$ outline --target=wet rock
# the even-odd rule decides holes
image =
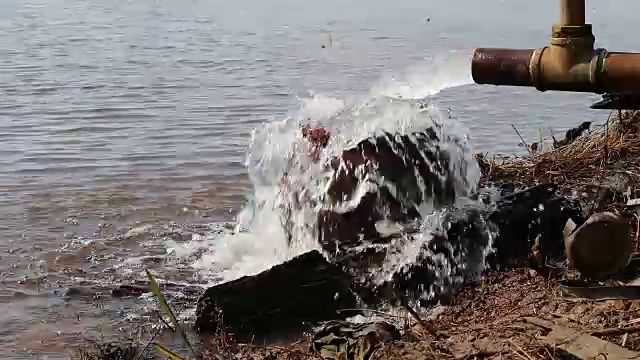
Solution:
[[[495,252],[489,257],[489,264],[496,269],[506,268],[528,259],[532,249],[538,238],[538,250],[546,260],[561,262],[565,261],[563,230],[566,223],[570,217],[576,224],[582,224],[585,220],[580,202],[576,200],[557,194],[558,187],[553,184],[541,184],[532,187],[506,194],[496,202],[495,210],[489,214],[488,220],[497,227],[497,235],[494,240],[494,246]]]
[[[420,218],[418,208],[430,201],[436,209],[453,204],[457,196],[465,193],[472,184],[466,183],[467,179],[465,159],[460,155],[464,150],[463,145],[453,139],[447,143],[448,149],[441,147],[443,139],[439,127],[435,126],[422,131],[409,134],[395,134],[384,132],[378,136],[366,138],[350,148],[345,150],[330,163],[333,170],[332,181],[327,188],[328,201],[331,205],[342,204],[347,201],[358,200],[357,205],[350,210],[341,212],[333,210],[322,211],[318,217],[319,242],[325,251],[333,254],[338,250],[343,251],[365,241],[381,237],[375,226],[378,221],[387,220],[399,223],[410,223]],[[358,199],[358,187],[368,187],[367,193]],[[459,166],[450,166],[455,162]]]
[[[122,284],[110,290],[111,296],[118,298],[121,297],[138,297],[144,294],[151,293],[152,291],[150,286],[146,280],[144,281],[136,281],[132,284]],[[195,300],[202,292],[202,288],[195,285],[188,285],[169,282],[163,282],[159,284],[161,291],[168,291],[175,292],[174,296],[179,295],[182,297],[190,298]]]
[[[569,218],[580,225],[584,220],[579,202],[559,195],[555,185],[544,184],[523,189],[513,186],[501,186],[497,188],[500,196],[496,202],[485,199],[485,205],[477,204],[449,206],[442,210],[440,223],[433,228],[430,241],[423,241],[410,260],[389,272],[381,279],[382,263],[401,248],[397,243],[416,241],[409,228],[402,236],[375,237],[358,241],[344,240],[337,234],[340,250],[331,252],[331,264],[317,251],[309,252],[257,275],[248,276],[207,289],[198,302],[196,328],[199,332],[214,333],[219,330],[229,331],[241,336],[276,332],[310,322],[334,319],[339,316],[336,310],[356,307],[355,291],[365,304],[375,306],[384,301],[395,303],[408,300],[424,300],[421,306],[448,299],[465,283],[475,280],[482,270],[489,243],[494,247],[488,259],[489,269],[503,269],[529,261],[533,245],[537,245],[537,251],[544,260],[564,261],[563,227]],[[366,221],[355,217],[351,222]]]
[[[407,300],[422,300],[421,305],[434,304],[451,296],[466,281],[480,274],[486,250],[491,242],[491,227],[485,222],[482,208],[465,206],[448,210],[443,216],[440,226],[434,229],[430,240],[423,243],[415,253],[415,258],[399,265],[394,272],[386,275],[386,279],[380,279],[380,270],[375,268],[357,269],[359,282],[357,287],[362,300],[371,305],[378,305],[384,301],[397,304]],[[388,248],[386,256],[401,250]],[[405,241],[415,241],[410,235]]]
[[[128,285],[124,284],[119,286],[116,288],[112,289],[111,294],[114,297],[138,297],[143,294],[151,292],[150,286],[144,286]]]
[[[378,136],[364,139],[351,148],[344,150],[339,158],[334,159],[331,165],[335,172],[335,181],[330,184],[327,193],[333,202],[340,202],[353,197],[358,184],[366,179],[366,175],[371,175],[378,184],[381,198],[390,209],[393,215],[400,217],[411,216],[410,209],[417,210],[416,207],[428,199],[433,199],[438,205],[451,204],[455,198],[456,192],[454,177],[449,167],[451,154],[440,147],[440,138],[436,132],[438,129],[429,128],[424,131],[407,134],[394,134],[385,132]],[[404,208],[397,207],[404,204]],[[400,213],[393,213],[394,209]]]
[[[214,333],[221,331],[233,333],[239,338],[277,332],[298,327],[308,322],[315,322],[340,317],[336,310],[356,307],[356,298],[351,289],[351,278],[338,267],[329,263],[318,251],[311,251],[254,276],[245,276],[239,279],[208,288],[198,301],[195,326],[199,333]]]
[[[423,305],[444,301],[451,296],[465,283],[476,279],[485,268],[500,270],[517,265],[530,264],[532,249],[535,244],[539,258],[544,259],[542,266],[548,262],[561,263],[565,261],[563,231],[564,225],[569,218],[581,224],[584,220],[579,202],[558,195],[556,185],[544,184],[524,189],[506,186],[499,188],[502,197],[495,203],[487,201],[486,207],[472,205],[452,207],[444,211],[441,222],[433,231],[430,239],[419,246],[414,259],[398,266],[392,274],[387,274],[385,279],[380,279],[380,264],[389,256],[398,250],[393,248],[391,239],[386,246],[371,247],[365,250],[353,250],[335,259],[359,281],[357,286],[359,294],[366,303],[377,306],[382,300],[398,304],[403,299],[416,300],[421,299]],[[410,234],[405,234],[404,242],[415,241]]]
[[[572,143],[585,132],[589,130],[591,123],[590,121],[586,121],[576,127],[567,130],[564,139],[559,141],[558,142],[554,141],[554,147],[557,148],[561,147],[566,146]]]
[[[88,288],[82,287],[69,287],[65,289],[63,289],[60,293],[63,298],[71,299],[74,298],[92,297],[95,295],[95,291],[92,290]]]

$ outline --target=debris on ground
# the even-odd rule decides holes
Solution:
[[[382,344],[400,340],[402,336],[396,327],[391,324],[385,322],[365,323],[356,324],[344,321],[331,321],[324,324],[320,330],[313,335],[311,350],[322,358],[328,360],[352,359],[355,360],[368,360],[377,347]]]
[[[417,323],[399,329],[399,338],[391,332],[383,341],[376,341],[369,360],[473,359],[627,359],[640,357],[640,300],[578,301],[568,301],[561,296],[558,279],[546,279],[530,269],[522,268],[504,272],[495,272],[485,275],[480,284],[467,286],[457,293],[448,304],[435,307],[425,314],[424,322],[436,331],[432,334]],[[224,353],[222,359],[333,359],[339,357],[323,357],[313,349],[315,339],[327,339],[327,326],[320,328],[315,336],[306,337],[289,345],[257,345],[235,344]],[[357,331],[344,331],[335,336],[336,348],[346,349],[349,343],[354,349],[359,349]],[[341,322],[328,322],[328,326],[367,329],[371,324],[362,325],[358,324],[345,325]],[[343,359],[360,359],[349,356]]]
[[[377,342],[373,351],[349,347],[358,343],[358,337],[346,339],[334,335],[340,343],[332,348],[347,354],[346,359],[359,358],[352,354],[371,354],[370,359],[463,359],[486,358],[555,359],[621,359],[640,358],[640,287],[638,283],[639,256],[624,247],[633,239],[637,247],[637,229],[633,199],[640,195],[635,185],[640,179],[640,113],[630,113],[602,128],[589,130],[591,123],[585,122],[565,134],[565,138],[546,150],[539,146],[530,156],[510,159],[488,159],[486,155],[478,155],[483,184],[500,188],[502,195],[493,213],[482,215],[497,226],[495,266],[476,283],[468,283],[454,294],[441,298],[441,304],[421,309],[413,309],[415,324],[401,329],[399,339]],[[623,225],[616,232],[606,225],[598,238],[590,227],[595,222],[622,218]],[[465,236],[478,237],[465,224],[460,227],[464,232],[455,233],[456,226],[450,227],[444,239],[461,241]],[[596,243],[613,244],[606,236],[614,236],[621,241],[619,249],[594,248]],[[577,257],[595,270],[591,274],[584,265],[576,264]],[[397,278],[395,286],[414,286]],[[567,259],[565,250],[567,243],[574,253]],[[428,281],[423,272],[416,282]],[[613,263],[603,261],[610,252]],[[309,349],[305,356],[315,356]],[[573,224],[565,234],[567,223]],[[570,269],[577,266],[583,273]]]
[[[531,156],[512,158],[489,158],[485,154],[476,157],[482,171],[481,187],[496,189],[500,197],[485,209],[456,207],[447,210],[442,229],[435,229],[433,238],[416,262],[384,284],[348,282],[378,271],[388,249],[398,238],[375,238],[375,250],[350,252],[357,244],[350,238],[340,244],[340,235],[321,245],[329,256],[326,260],[317,252],[311,252],[259,274],[209,288],[200,300],[197,323],[201,332],[211,334],[208,359],[330,359],[371,360],[464,359],[640,359],[640,256],[637,236],[640,217],[634,208],[640,193],[636,185],[640,175],[640,112],[631,112],[607,122],[606,127],[589,130],[592,123],[586,122],[566,132],[564,139],[547,148],[528,146]],[[488,259],[488,268],[479,276],[464,267],[447,269],[463,281],[443,284],[433,290],[437,301],[415,304],[417,290],[434,283],[434,254],[447,259],[473,261],[476,254],[474,244],[480,247],[487,239],[486,227],[492,229],[495,252]],[[346,321],[339,310],[350,309],[362,315],[367,307],[386,311],[381,303],[406,312],[412,321],[404,324],[375,321],[360,323]],[[304,322],[309,335],[265,345],[263,336],[250,339],[249,335],[272,330],[287,330],[290,325]],[[328,245],[342,250],[332,255]]]

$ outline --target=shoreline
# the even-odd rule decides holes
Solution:
[[[376,349],[368,359],[373,360],[391,359],[395,360],[501,358],[554,359],[567,359],[572,349],[562,349],[562,344],[549,338],[549,334],[557,328],[568,328],[591,342],[595,338],[607,341],[616,349],[624,340],[624,349],[640,352],[640,328],[636,325],[640,316],[640,301],[626,300],[613,300],[592,304],[582,301],[567,301],[559,294],[558,280],[545,278],[530,268],[518,268],[505,272],[493,272],[484,276],[479,284],[470,284],[464,287],[446,304],[429,309],[437,314],[431,319],[421,319],[423,326],[408,314],[404,316],[407,325],[399,328],[401,338],[394,341],[376,344]],[[203,351],[202,360],[236,359],[263,359],[321,359],[320,354],[310,352],[312,337],[300,336],[295,340],[279,345],[265,345],[238,343],[229,338],[219,337],[202,338],[199,350]],[[130,343],[120,347],[115,343],[105,343],[98,349],[85,348],[71,359],[94,360],[135,359],[140,355],[140,345]],[[175,359],[193,359],[185,349],[172,349],[179,357]],[[143,356],[137,359],[155,359],[152,346],[148,346]],[[150,345],[148,340],[141,345]]]
[[[370,340],[375,350],[364,359],[396,359],[400,360],[498,358],[545,359],[594,358],[604,346],[612,358],[626,358],[640,351],[640,301],[633,299],[603,299],[571,298],[567,284],[581,277],[575,270],[550,267],[529,258],[529,262],[500,271],[487,271],[478,283],[466,284],[443,304],[415,311],[409,307],[404,308],[408,322],[397,329],[399,338]],[[484,181],[507,180],[512,183],[534,184],[542,180],[557,184],[564,190],[572,190],[572,197],[588,205],[583,208],[586,217],[601,211],[616,211],[631,223],[633,234],[638,234],[636,222],[622,200],[633,196],[636,188],[629,184],[624,198],[619,190],[606,184],[603,180],[622,171],[635,174],[636,155],[640,155],[640,113],[635,113],[624,123],[610,123],[610,129],[591,132],[564,146],[533,153],[528,157],[502,161],[479,159]],[[309,351],[314,338],[310,336],[303,336],[285,345],[253,345],[236,342],[224,333],[218,333],[201,344],[205,359],[320,359],[318,352]],[[616,286],[627,282],[619,274],[606,281],[607,286]],[[595,194],[585,181],[598,180]],[[568,163],[577,166],[581,171],[567,172]],[[440,312],[429,318],[424,310],[432,311],[435,307]],[[85,357],[81,359],[113,359],[106,357]],[[634,249],[638,248],[638,238],[634,235]],[[630,267],[624,271],[638,272],[638,268]],[[603,147],[609,149],[609,153],[600,151]],[[625,170],[618,169],[621,161]],[[615,152],[625,148],[627,152]]]

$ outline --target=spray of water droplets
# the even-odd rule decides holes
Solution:
[[[466,205],[474,203],[466,197],[474,191],[480,175],[464,127],[424,98],[447,88],[471,83],[469,71],[469,57],[467,53],[453,53],[431,60],[426,66],[411,69],[403,79],[385,78],[366,95],[350,99],[335,99],[316,94],[301,100],[301,107],[287,118],[263,124],[253,131],[247,153],[246,164],[253,188],[244,208],[238,215],[235,229],[218,232],[189,246],[200,248],[199,257],[192,265],[214,283],[260,272],[306,251],[320,248],[315,231],[318,211],[327,204],[323,201],[332,173],[321,165],[346,148],[352,147],[360,140],[387,132],[393,134],[409,134],[431,128],[439,129],[438,147],[450,155],[449,170],[453,175],[457,194]],[[444,287],[455,281],[453,268],[470,267],[462,264],[471,261],[482,266],[485,245],[478,255],[458,252],[456,256],[443,258],[442,254],[430,253],[427,245],[433,239],[432,232],[439,230],[447,231],[447,217],[429,201],[424,201],[419,208],[423,221],[410,240],[396,242],[380,270],[375,272],[375,282],[392,281],[395,274],[426,257],[431,257],[440,269],[434,270],[439,282],[433,286]],[[306,153],[300,127],[304,124],[325,126],[331,133],[331,140],[320,156],[320,162],[311,161]],[[350,200],[357,202],[360,196],[372,190],[371,183],[380,185],[381,179],[363,182]],[[281,217],[284,210],[290,211],[292,241],[288,243]],[[284,171],[288,174],[288,188],[296,191],[283,193],[281,183]],[[433,293],[433,289],[425,289],[425,293]]]

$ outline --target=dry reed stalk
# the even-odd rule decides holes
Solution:
[[[509,179],[532,183],[538,180],[551,181],[562,183],[569,181],[594,177],[602,167],[605,172],[610,171],[621,162],[626,170],[640,167],[637,160],[640,155],[640,116],[636,116],[630,121],[612,124],[608,131],[601,129],[595,130],[583,135],[568,145],[558,148],[542,150],[528,157],[491,159],[481,155],[477,155],[485,177],[491,180]],[[609,151],[606,159],[604,152],[605,147]]]

